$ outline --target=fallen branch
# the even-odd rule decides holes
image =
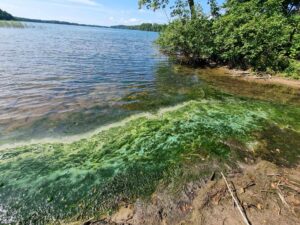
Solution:
[[[251,225],[243,208],[240,204],[239,200],[235,196],[227,181],[227,180],[223,173],[221,171],[221,174],[223,178],[230,193],[240,213],[241,214],[244,221],[246,225]]]

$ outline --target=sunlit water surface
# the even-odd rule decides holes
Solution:
[[[188,77],[181,77],[172,71],[167,58],[160,54],[153,42],[157,39],[158,33],[86,27],[29,23],[26,29],[1,29],[0,50],[1,54],[0,59],[0,144],[47,137],[58,137],[86,132],[94,129],[99,126],[113,122],[135,113],[156,109],[162,106],[172,105],[191,98],[185,89],[199,84],[198,78],[192,76]]]

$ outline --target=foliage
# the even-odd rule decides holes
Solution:
[[[189,17],[187,11],[188,1],[179,0],[173,8],[172,15],[176,18],[160,36],[158,43],[163,50],[173,55],[187,59],[189,63],[195,63],[212,62],[229,65],[233,67],[249,68],[253,68],[254,70],[271,72],[276,71],[284,71],[289,68],[293,59],[299,59],[300,55],[300,17],[299,12],[300,0],[227,0],[222,8],[218,6],[215,0],[209,0],[210,9],[210,14],[205,16],[201,11],[196,11],[196,18]],[[155,5],[161,6],[161,3],[165,8],[166,1],[156,1]],[[149,5],[155,1],[143,1]]]
[[[153,9],[154,11],[158,9],[165,9],[168,4],[169,4],[169,0],[139,0],[139,6],[140,8],[145,5],[148,9]],[[181,6],[185,8],[187,5],[189,8],[189,12],[192,19],[193,17],[193,19],[197,17],[196,12],[196,8],[195,1],[193,0],[176,0],[175,5],[175,11],[179,9],[178,5],[179,6]]]
[[[14,17],[10,14],[5,11],[4,11],[0,9],[0,20],[14,20]]]
[[[181,19],[182,20],[188,19],[190,16],[190,12],[188,8],[188,3],[185,1],[181,0],[177,0],[175,3],[175,5],[171,7],[172,11],[171,12],[171,16],[173,17],[177,17]]]
[[[180,20],[176,20],[168,26],[166,30],[161,34],[157,42],[161,47],[163,51],[172,54],[176,56],[180,56],[182,61],[195,63],[195,62],[203,64],[207,63],[213,56],[214,52],[212,27],[212,22],[205,17],[201,16],[196,19],[184,21]],[[198,32],[200,30],[203,32]]]
[[[215,42],[219,56],[221,60],[234,66],[238,65],[244,67],[253,67],[257,70],[265,71],[269,69],[277,71],[281,71],[288,67],[289,45],[289,39],[294,27],[290,24],[288,19],[283,13],[281,8],[282,0],[272,0],[264,1],[256,0],[246,1],[241,3],[234,0],[230,0],[225,5],[227,12],[219,19],[214,22],[214,30],[216,33]]]
[[[300,79],[300,61],[296,60],[290,60],[289,67],[285,69],[285,71],[283,73],[284,76],[293,78],[294,79]]]
[[[126,25],[122,25],[112,26],[112,28],[123,29],[137,30],[148,31],[159,32],[163,31],[166,27],[167,25],[153,23],[144,23],[140,25],[130,25],[132,26]]]
[[[147,8],[150,9],[156,10],[160,8],[167,8],[165,7],[169,4],[169,0],[139,0],[138,3],[140,8],[144,5],[146,5]]]
[[[290,38],[292,41],[291,45],[290,54],[292,58],[300,60],[300,14],[296,14],[292,16],[289,19],[293,27],[293,31],[291,34]],[[299,76],[300,78],[300,73]]]

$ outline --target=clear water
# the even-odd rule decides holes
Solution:
[[[0,224],[59,224],[63,222],[85,221],[90,217],[99,218],[114,211],[120,202],[134,202],[137,198],[150,197],[159,184],[180,188],[183,183],[212,173],[211,166],[216,159],[220,168],[225,164],[234,167],[236,162],[259,157],[282,166],[298,166],[300,151],[300,94],[298,89],[274,85],[250,84],[246,81],[235,79],[217,70],[188,68],[171,64],[166,57],[160,54],[153,43],[158,34],[143,32],[57,25],[28,24],[24,29],[0,29],[0,161]],[[68,142],[50,139],[75,134],[81,134],[110,123],[115,124],[104,130],[98,130],[90,135],[80,135]],[[126,120],[121,119],[141,112],[149,112]],[[1,144],[20,142],[25,141],[18,146]],[[191,165],[198,165],[203,169],[195,171]],[[37,143],[31,144],[28,139],[36,139]],[[46,143],[39,139],[49,137]],[[163,108],[172,105],[176,107]],[[112,123],[120,120],[124,122]]]
[[[0,88],[0,143],[9,143],[33,138],[56,137],[86,132],[105,124],[118,120],[134,113],[157,108],[186,100],[190,98],[185,90],[177,91],[197,84],[195,77],[181,78],[172,71],[167,58],[159,53],[153,42],[157,37],[158,33],[134,31],[72,26],[28,23],[25,29],[14,29],[0,28],[1,37],[0,42]]]

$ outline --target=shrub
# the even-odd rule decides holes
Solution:
[[[193,20],[176,20],[171,23],[164,32],[162,32],[157,42],[161,47],[163,51],[175,56],[180,57],[180,59],[190,63],[207,63],[213,56],[214,51],[212,33],[212,22],[203,16],[202,16],[198,18]]]

